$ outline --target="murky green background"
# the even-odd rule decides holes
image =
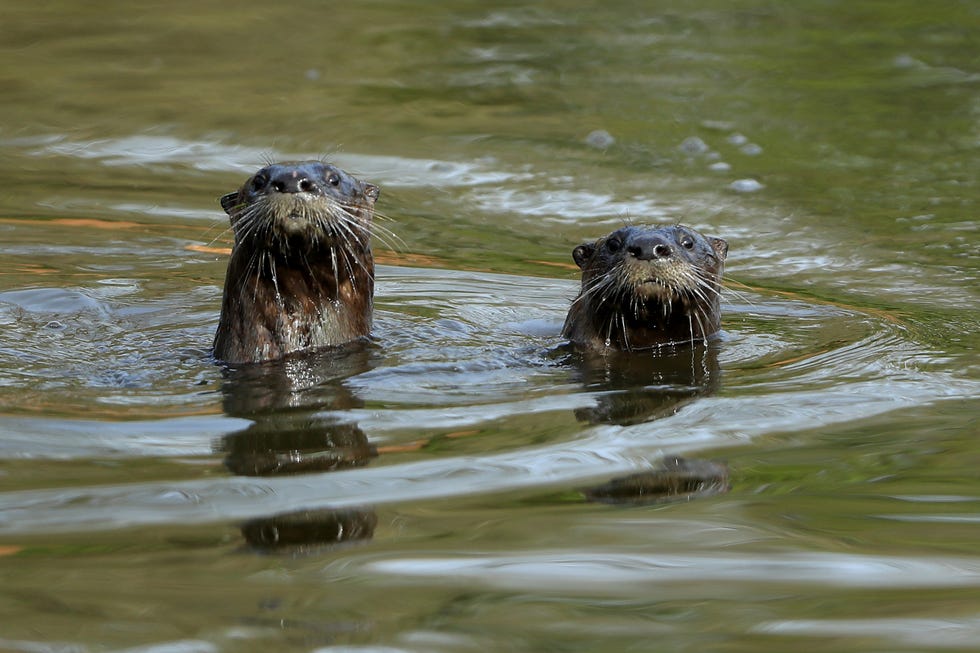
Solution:
[[[0,2],[0,649],[12,651],[862,651],[980,651],[980,455],[977,444],[980,115],[980,5],[972,2],[700,2],[394,3]],[[229,375],[208,360],[229,241],[217,200],[267,160],[323,156],[383,188],[379,209],[398,238],[380,238],[375,347]],[[688,380],[645,368],[585,370],[552,353],[576,282],[569,251],[625,221],[682,221],[730,241],[724,339],[713,353],[691,352],[690,366],[708,377]],[[731,491],[686,502],[631,506],[585,502],[579,489],[656,465],[665,454],[728,461]]]

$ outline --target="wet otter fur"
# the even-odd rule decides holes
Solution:
[[[369,335],[373,317],[374,263],[370,240],[378,187],[356,179],[335,166],[319,161],[305,161],[270,164],[253,174],[238,191],[223,196],[220,201],[230,220],[235,240],[226,275],[220,319],[212,348],[215,358],[228,363],[251,363],[277,359],[298,351],[340,345]]]
[[[723,239],[703,235],[691,228],[680,225],[628,225],[595,241],[581,244],[573,250],[573,258],[582,272],[581,290],[570,308],[561,334],[578,345],[597,350],[609,348],[631,351],[706,340],[720,329],[720,291],[728,245]]]

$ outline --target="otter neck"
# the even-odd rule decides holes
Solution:
[[[704,340],[720,328],[720,322],[716,299],[710,307],[703,307],[685,297],[674,301],[669,306],[659,301],[645,302],[634,308],[623,307],[619,313],[613,315],[599,334],[608,334],[607,340],[611,346],[625,350],[650,348],[666,344],[674,344]]]
[[[705,340],[720,329],[719,301],[717,295],[706,304],[687,297],[680,297],[672,300],[669,306],[661,300],[651,300],[614,305],[598,301],[575,304],[568,314],[562,332],[564,336],[600,349],[607,347],[628,351]]]
[[[347,243],[343,246],[322,247],[315,250],[294,248],[258,248],[236,247],[230,260],[225,285],[220,323],[214,345],[215,357],[228,362],[246,362],[278,358],[295,351],[339,345],[370,333],[373,309],[374,263],[369,244]]]

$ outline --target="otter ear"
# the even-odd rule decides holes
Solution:
[[[380,188],[373,184],[367,183],[363,183],[363,191],[365,195],[373,201],[375,201],[379,198],[380,194]]]
[[[589,260],[591,259],[596,249],[596,244],[594,243],[584,243],[574,248],[572,254],[574,260],[579,268],[584,269]]]
[[[231,214],[232,210],[239,204],[238,200],[239,194],[238,191],[221,196],[220,203],[223,209],[226,213]]]
[[[720,238],[708,236],[707,239],[709,243],[717,255],[722,261],[726,260],[729,247],[727,241]]]

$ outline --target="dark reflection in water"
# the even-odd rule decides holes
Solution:
[[[718,361],[717,342],[665,347],[644,352],[594,351],[565,347],[565,363],[575,368],[584,387],[598,395],[596,405],[575,410],[575,416],[582,422],[627,425],[642,424],[671,415],[698,398],[711,395],[720,387],[721,370]],[[605,503],[644,504],[691,499],[726,492],[730,489],[728,466],[719,462],[672,457],[663,460],[654,469],[614,479],[602,485],[582,490],[586,499]]]
[[[360,343],[354,346],[267,363],[226,368],[223,405],[227,414],[252,420],[250,427],[223,437],[219,443],[227,469],[237,475],[262,476],[327,472],[367,465],[379,452],[358,424],[336,418],[337,413],[361,407],[363,403],[343,381],[373,368],[381,361],[373,347]],[[565,345],[554,352],[562,364],[573,369],[584,388],[598,398],[595,406],[575,410],[577,419],[588,422],[632,425],[650,422],[669,415],[698,398],[718,390],[720,375],[716,346],[697,344],[639,353],[589,353]],[[241,526],[242,537],[255,549],[267,552],[298,552],[373,538],[377,517],[371,509],[300,510],[252,520]],[[607,503],[636,504],[690,499],[728,491],[728,466],[716,462],[670,458],[648,471],[616,479],[582,492],[587,500]]]
[[[647,422],[676,413],[680,408],[698,398],[713,394],[720,385],[720,370],[716,343],[696,343],[691,345],[675,346],[640,352],[608,352],[580,351],[569,347],[565,349],[566,363],[575,369],[585,389],[599,394],[596,405],[575,410],[576,417],[583,422],[629,425]]]
[[[342,509],[338,510],[297,511],[248,521],[241,526],[241,531],[247,543],[256,550],[266,552],[302,553],[343,543],[371,540],[378,518],[373,510]]]
[[[343,380],[376,367],[380,361],[380,351],[371,343],[358,341],[338,348],[292,356],[282,360],[226,367],[225,381],[222,388],[224,412],[231,416],[255,419],[279,414],[290,409],[310,411],[317,410],[342,410],[360,407],[361,403],[343,384]]]
[[[313,417],[286,414],[272,416],[255,422],[246,429],[224,436],[220,447],[227,454],[223,464],[234,474],[248,476],[260,476],[330,471],[366,465],[378,452],[368,441],[367,436],[357,425]]]
[[[646,504],[688,500],[727,492],[730,488],[728,466],[721,462],[673,457],[662,460],[659,468],[615,479],[607,483],[582,490],[587,500],[615,504]]]
[[[226,454],[224,465],[235,475],[264,476],[325,472],[367,465],[378,453],[357,424],[318,415],[320,411],[359,408],[362,402],[343,384],[343,380],[372,368],[376,361],[374,348],[366,343],[356,343],[350,346],[266,363],[226,368],[226,379],[222,389],[224,410],[229,415],[254,420],[248,428],[223,436],[218,448]],[[240,527],[247,543],[259,551],[300,553],[313,549],[373,538],[377,517],[371,509],[319,510],[294,511],[251,520]]]

